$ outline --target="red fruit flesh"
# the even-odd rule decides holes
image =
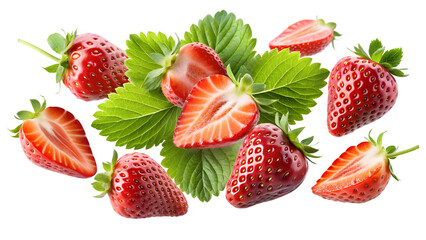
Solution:
[[[249,95],[238,92],[236,87],[232,81],[227,77],[223,75],[213,75],[199,81],[194,87],[187,99],[178,120],[174,135],[173,141],[176,146],[182,148],[207,148],[229,146],[245,135],[258,121],[259,115],[256,103]]]
[[[21,126],[19,135],[22,147],[26,155],[30,161],[39,166],[53,171],[80,178],[87,178],[93,176],[97,171],[95,159],[94,158],[83,128],[79,121],[69,112],[59,107],[48,107],[42,112],[38,118],[24,121],[23,125]]]
[[[154,160],[147,155],[142,153],[133,153],[122,156],[117,162],[112,177],[110,193],[108,193],[113,209],[119,214],[124,217],[131,218],[144,218],[158,216],[177,216],[184,215],[188,209],[188,205],[185,197],[181,191],[172,180],[163,168]]]
[[[244,208],[275,199],[294,191],[303,182],[308,168],[308,164],[304,155],[300,150],[293,146],[281,129],[272,124],[267,123],[258,125],[246,136],[240,149],[230,178],[226,187],[226,197],[229,203],[235,207]]]
[[[351,132],[380,118],[392,108],[397,98],[398,92],[397,82],[391,74],[382,66],[375,62],[358,57],[345,57],[338,61],[330,73],[328,88],[328,95],[327,124],[329,132],[335,136],[342,136]]]
[[[391,175],[388,165],[388,161],[384,153],[370,142],[363,142],[355,146],[350,147],[337,159],[332,164],[312,188],[313,193],[318,195],[324,198],[336,201],[358,203],[362,203],[373,199],[380,195],[388,183]]]
[[[334,30],[330,27],[316,20],[302,20],[291,25],[281,33],[281,34],[271,41],[269,45],[270,49],[276,48],[280,51],[283,49],[289,48],[290,52],[299,51],[302,56],[300,57],[313,55],[323,50],[333,39]]]
[[[191,43],[183,46],[176,57],[176,60],[168,71],[164,76],[161,85],[163,93],[170,102],[177,106],[182,107],[186,99],[193,87],[198,81],[211,75],[218,74],[226,75],[226,69],[223,63],[217,53],[207,45],[200,43]]]
[[[128,77],[124,75],[128,69],[123,62],[128,58],[124,51],[120,49],[102,37],[95,34],[87,33],[77,35],[74,42],[68,52],[68,60],[69,66],[63,78],[64,85],[68,87],[74,95],[80,99],[88,101],[106,98],[109,93],[113,93],[117,87],[119,87],[128,82]]]

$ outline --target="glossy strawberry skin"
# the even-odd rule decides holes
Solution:
[[[163,168],[154,160],[147,155],[142,153],[131,153],[123,156],[116,163],[112,177],[111,188],[108,194],[113,208],[119,215],[129,218],[143,218],[159,216],[180,216],[186,214],[188,209],[188,205],[185,197],[181,191],[172,180]]]
[[[398,87],[394,77],[382,66],[375,62],[358,57],[345,57],[338,61],[332,70],[330,74],[328,89],[327,123],[329,132],[335,136],[342,136],[349,133],[380,118],[392,108],[398,96]]]
[[[81,124],[70,112],[58,107],[47,107],[38,119],[26,120],[22,125],[19,131],[19,137],[21,145],[25,154],[30,161],[38,166],[52,171],[79,178],[88,178],[93,176],[97,170],[96,163],[91,150],[90,145],[86,137],[85,132]],[[52,145],[46,143],[47,140],[50,144],[50,140],[63,143],[67,146],[61,145],[61,148],[51,147]],[[53,126],[53,131],[45,129],[42,125],[47,126],[46,123]],[[66,127],[62,126],[61,121],[66,122]],[[69,134],[75,135],[71,138]],[[68,153],[63,155],[64,151]],[[74,154],[74,157],[69,157]]]
[[[292,145],[281,129],[272,124],[266,123],[255,126],[245,138],[239,152],[229,180],[226,186],[226,197],[229,203],[235,207],[240,208],[244,208],[275,199],[285,195],[293,191],[303,182],[308,169],[308,164],[306,159],[302,152]]]
[[[62,80],[65,86],[69,88],[74,95],[81,99],[86,101],[95,100],[106,98],[109,93],[113,93],[117,87],[119,87],[128,82],[128,77],[124,75],[128,69],[123,62],[128,58],[124,51],[120,49],[102,37],[98,35],[90,33],[86,33],[77,35],[71,47],[68,51],[68,62],[69,66]]]
[[[211,75],[219,74],[226,75],[226,69],[218,54],[210,47],[202,43],[194,42],[185,45],[180,49],[172,66],[164,76],[161,85],[162,90],[167,99],[176,106],[183,107],[185,101],[194,86],[198,81]]]
[[[333,29],[325,26],[321,24],[316,20],[305,19],[297,22],[291,25],[281,33],[281,34],[271,41],[269,45],[270,49],[277,49],[280,51],[288,48],[290,52],[299,51],[301,57],[314,55],[322,51],[333,41],[334,33]],[[304,31],[305,33],[297,38],[294,39],[293,34],[299,35],[302,34]]]
[[[355,146],[351,146],[335,160],[332,164],[312,188],[313,193],[329,200],[354,203],[363,203],[372,200],[381,194],[389,182],[391,174],[388,164],[388,160],[381,154],[379,149],[369,142],[363,142]],[[370,165],[371,167],[365,168],[356,164],[359,159],[365,158],[368,156],[376,156],[378,161]],[[347,176],[350,174],[357,174],[357,171],[363,171],[366,173],[354,177]],[[374,154],[363,154],[370,151]],[[339,171],[341,167],[347,167],[343,170]]]

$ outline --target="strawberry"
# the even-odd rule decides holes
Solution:
[[[270,50],[276,48],[279,52],[283,49],[289,48],[290,52],[299,51],[301,57],[313,55],[321,51],[328,46],[331,41],[332,45],[336,36],[341,36],[338,32],[334,31],[336,24],[331,22],[326,24],[321,18],[316,20],[302,20],[295,23],[291,25],[269,43]]]
[[[16,118],[24,122],[10,132],[17,134],[13,137],[19,137],[23,150],[30,161],[39,166],[49,170],[80,178],[87,178],[93,176],[97,170],[96,163],[84,130],[80,122],[75,118],[73,114],[60,107],[46,107],[46,100],[41,105],[38,100],[30,99],[35,112],[25,111],[21,111],[16,114]]]
[[[397,180],[399,179],[394,175],[389,159],[394,159],[395,157],[418,149],[418,145],[409,149],[397,152],[395,146],[390,146],[385,149],[382,145],[383,132],[378,137],[376,142],[369,134],[368,141],[362,142],[355,146],[350,147],[337,158],[312,188],[313,193],[326,199],[343,202],[362,203],[372,200],[381,194],[387,185],[391,175]]]
[[[117,160],[118,156],[115,150],[111,163],[104,163],[103,166],[106,172],[97,174],[95,177],[96,182],[92,183],[93,187],[102,193],[95,197],[102,197],[108,193],[113,208],[119,215],[129,218],[144,218],[158,216],[180,216],[186,214],[188,207],[187,200],[181,191],[162,167],[154,160],[146,154],[136,152],[124,155]]]
[[[128,58],[124,51],[120,49],[99,35],[88,33],[77,35],[76,31],[70,34],[68,32],[65,37],[57,33],[50,35],[48,39],[48,43],[55,52],[61,55],[60,59],[23,40],[18,41],[36,50],[57,62],[58,63],[45,68],[49,72],[56,73],[56,79],[57,83],[63,82],[77,98],[87,101],[102,99],[107,97],[109,93],[113,93],[117,87],[119,87],[128,82],[128,78],[124,73],[129,69],[124,65],[124,61]]]
[[[198,81],[211,75],[218,74],[226,75],[226,69],[218,54],[213,49],[206,45],[198,42],[190,43],[180,47],[180,40],[178,43],[172,51],[173,52],[168,52],[164,55],[158,53],[154,54],[151,54],[152,59],[158,63],[163,68],[156,69],[149,73],[144,82],[144,87],[149,90],[153,90],[160,86],[160,78],[162,91],[168,100],[173,104],[179,107],[183,107],[185,101],[193,87]]]
[[[354,51],[359,57],[348,56],[340,59],[331,71],[328,86],[327,126],[330,133],[335,136],[342,136],[351,132],[380,118],[392,108],[397,98],[398,92],[398,88],[397,83],[393,75],[401,77],[407,76],[401,70],[394,68],[400,64],[402,56],[402,50],[398,48],[387,51],[385,51],[380,41],[376,39],[371,42],[368,55],[359,44]]]
[[[255,100],[249,95],[252,88],[253,79],[247,74],[237,86],[229,77],[222,75],[212,75],[208,77],[200,80],[193,88],[187,98],[184,106],[178,119],[174,134],[173,141],[176,146],[182,148],[208,148],[228,146],[232,144],[244,136],[259,121],[259,112]]]
[[[244,208],[275,199],[285,195],[293,191],[303,182],[308,169],[308,158],[317,156],[311,155],[318,150],[308,146],[313,141],[313,137],[308,138],[299,142],[297,138],[303,128],[298,128],[290,131],[288,124],[288,114],[279,119],[277,113],[276,118],[277,126],[269,123],[260,124],[253,128],[244,139],[240,149],[230,177],[226,186],[226,197],[229,203],[235,207],[240,208]]]

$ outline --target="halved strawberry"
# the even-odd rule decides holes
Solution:
[[[173,142],[177,147],[186,148],[207,148],[228,146],[244,136],[258,122],[259,114],[256,103],[248,93],[248,87],[252,82],[251,77],[243,77],[238,87],[234,83],[231,79],[223,75],[213,75],[199,81],[193,88],[186,101],[178,120],[174,135]]]
[[[389,159],[392,159],[399,155],[418,149],[419,145],[399,152],[395,152],[397,148],[394,146],[390,146],[385,149],[382,145],[382,138],[384,133],[381,133],[376,141],[369,136],[368,142],[362,142],[356,146],[351,146],[337,159],[332,164],[312,188],[313,193],[330,200],[345,202],[360,203],[366,202],[375,198],[382,192],[387,185],[391,175],[397,180],[399,179],[394,175]]]
[[[16,128],[10,131],[19,136],[22,147],[26,155],[30,161],[39,166],[53,171],[80,178],[87,178],[93,176],[97,170],[96,163],[84,130],[80,122],[75,118],[73,114],[59,107],[46,107],[45,100],[42,105],[38,100],[30,99],[35,112],[25,111],[18,112],[16,117],[24,122]]]
[[[290,52],[299,51],[301,57],[313,55],[321,51],[328,46],[330,42],[333,42],[336,36],[342,36],[334,30],[337,24],[333,23],[326,23],[321,19],[316,20],[302,20],[295,23],[291,25],[286,29],[279,35],[269,43],[270,50],[271,49],[277,48],[279,52],[283,49],[289,48]]]
[[[187,44],[182,47],[176,57],[176,60],[164,76],[162,80],[161,87],[164,94],[169,101],[175,105],[182,107],[185,100],[195,84],[200,80],[211,75],[218,74],[226,75],[226,70],[224,65],[217,53],[210,47],[204,44],[195,42],[194,43]]]

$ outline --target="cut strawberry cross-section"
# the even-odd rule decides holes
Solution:
[[[23,124],[10,131],[18,133],[23,150],[30,161],[39,166],[53,171],[76,177],[85,178],[93,176],[97,171],[96,163],[84,130],[80,122],[75,118],[73,114],[59,107],[49,107],[45,108],[45,101],[42,106],[37,100],[31,100],[35,112],[23,111],[18,112],[17,117],[19,119],[24,120]]]
[[[175,146],[182,148],[210,148],[228,146],[245,136],[257,122],[259,117],[258,109],[255,101],[241,87],[237,87],[231,79],[223,75],[213,75],[199,81],[193,88],[186,101],[178,120],[173,139]]]

